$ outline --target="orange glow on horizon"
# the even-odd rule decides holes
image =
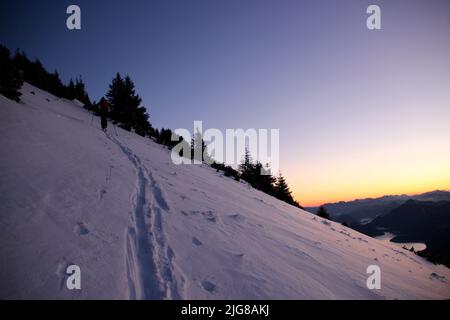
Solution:
[[[315,206],[342,201],[351,201],[356,199],[375,198],[387,195],[399,195],[403,194],[412,195],[439,190],[450,190],[450,150],[447,140],[441,142],[435,140],[433,142],[424,141],[420,146],[417,142],[413,145],[405,143],[400,146],[385,146],[381,149],[366,150],[353,152],[351,157],[346,155],[338,154],[333,157],[319,157],[312,162],[308,161],[297,162],[285,171],[295,199],[304,207]]]
[[[320,200],[314,200],[314,197],[310,202],[301,200],[306,198],[301,194],[299,195],[294,192],[293,193],[294,198],[304,207],[317,207],[329,203],[344,202],[348,202],[353,201],[358,199],[377,198],[385,196],[394,195],[403,195],[405,194],[411,196],[418,195],[424,193],[438,190],[443,191],[450,191],[450,183],[447,187],[439,188],[435,188],[419,190],[411,191],[394,191],[383,193],[356,193],[352,195],[345,196],[333,195],[327,195],[317,198]]]

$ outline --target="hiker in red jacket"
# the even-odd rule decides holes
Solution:
[[[101,120],[101,126],[103,131],[106,131],[107,125],[107,117],[108,115],[109,105],[107,101],[103,96],[99,104],[99,108]]]

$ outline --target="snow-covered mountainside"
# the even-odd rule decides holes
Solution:
[[[99,128],[99,120],[74,103],[62,100],[25,83],[21,103],[15,103],[0,95],[0,135],[2,150],[0,165],[0,298],[51,298],[74,299],[88,298],[139,299],[267,299],[369,299],[450,298],[450,270],[442,266],[436,266],[413,254],[334,223],[323,220],[253,189],[245,183],[235,181],[204,165],[173,165],[168,150],[150,140],[117,128],[117,136],[111,124],[106,135]],[[67,290],[65,269],[73,263],[81,267],[81,290]],[[381,290],[368,290],[366,268],[373,263],[381,267]]]

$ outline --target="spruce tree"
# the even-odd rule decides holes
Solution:
[[[20,89],[23,83],[22,76],[20,72],[16,67],[13,61],[10,56],[10,51],[6,47],[0,46],[0,93],[6,97],[10,99],[15,101],[19,101],[21,96]]]
[[[276,197],[281,200],[286,202],[292,204],[294,201],[292,197],[292,194],[284,177],[281,173],[280,173],[276,181],[274,190],[275,196]]]
[[[195,160],[199,162],[213,163],[213,161],[207,151],[207,147],[205,142],[203,139],[202,135],[198,129],[197,129],[191,141],[191,159]]]
[[[133,114],[132,123],[136,133],[142,136],[148,136],[152,135],[153,131],[149,121],[149,116],[147,112],[145,107],[137,107]]]
[[[118,72],[109,86],[109,90],[106,95],[106,97],[110,107],[110,115],[111,119],[118,122],[122,122],[124,117],[124,107],[123,103],[124,97],[123,99],[124,93],[123,95],[124,89],[124,82],[120,74]]]
[[[74,99],[76,99],[83,103],[88,110],[92,105],[92,104],[86,91],[86,89],[85,84],[80,75],[80,77],[76,79],[76,82],[73,89],[74,91]]]
[[[140,97],[136,93],[134,84],[130,77],[126,76],[124,80],[124,124],[128,130],[136,127],[137,118],[143,115],[138,114],[138,109],[142,101]]]
[[[331,220],[331,217],[324,206],[320,206],[317,212],[317,215],[322,218],[326,219]]]
[[[268,194],[273,195],[275,194],[275,189],[274,185],[276,181],[276,180],[270,173],[270,168],[268,164],[267,163],[264,167],[261,163],[257,162],[255,169],[256,178],[258,185],[258,189]]]
[[[242,162],[239,166],[239,168],[240,178],[246,181],[252,185],[253,185],[255,178],[254,180],[256,169],[254,164],[253,164],[251,156],[249,151],[247,147],[245,150],[244,158]]]
[[[143,136],[148,136],[152,134],[153,130],[149,121],[149,116],[145,107],[141,106],[142,101],[140,97],[136,92],[134,84],[130,77],[126,76],[124,79],[118,72],[109,87],[109,90],[106,95],[111,110],[110,115],[111,119],[120,123],[123,128],[129,131],[133,128],[135,132]]]
[[[71,78],[68,85],[65,88],[65,92],[64,97],[69,100],[71,100],[75,99],[76,96],[75,85],[72,78]]]
[[[57,70],[55,70],[53,74],[48,74],[48,84],[49,92],[58,97],[63,97],[65,89],[63,84],[60,78],[59,74]]]

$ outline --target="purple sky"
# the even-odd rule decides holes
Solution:
[[[294,190],[294,194],[302,203],[309,204],[396,192],[414,192],[450,187],[450,0],[342,1],[257,0],[111,1],[43,1],[3,0],[0,5],[0,42],[12,49],[21,48],[32,58],[38,57],[50,69],[58,69],[64,81],[81,74],[92,98],[97,99],[106,92],[110,80],[117,71],[131,76],[150,114],[154,127],[191,128],[194,120],[203,120],[205,127],[224,128],[279,128],[281,137],[281,168]],[[78,4],[82,11],[82,31],[68,31],[65,25],[65,8],[71,4]],[[369,31],[366,27],[366,9],[369,4],[378,4],[382,11],[382,31]]]

